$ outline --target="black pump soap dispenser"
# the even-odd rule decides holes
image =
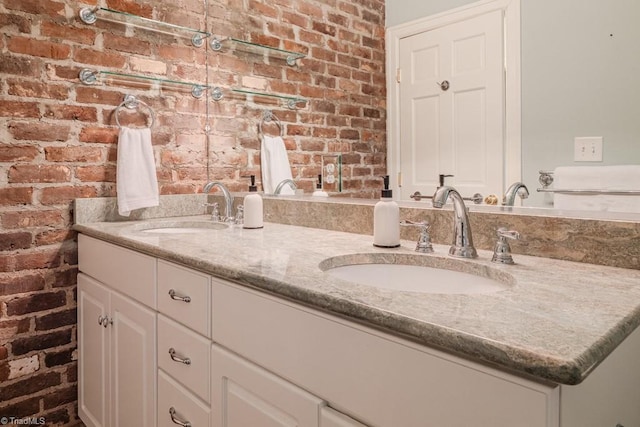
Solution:
[[[383,176],[384,188],[381,192],[381,198],[374,208],[374,246],[388,248],[400,247],[400,234],[399,207],[392,197],[392,191],[389,187],[389,175]]]

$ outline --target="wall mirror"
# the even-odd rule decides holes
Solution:
[[[613,2],[584,2],[577,0],[520,0],[521,50],[521,158],[522,181],[529,187],[531,195],[523,204],[528,207],[551,207],[551,194],[536,192],[540,170],[552,170],[557,166],[640,164],[640,121],[637,116],[640,109],[640,56],[634,54],[640,37],[640,27],[636,24],[640,18],[640,3],[632,0],[617,0]],[[414,0],[387,0],[387,28],[414,20],[418,17],[427,17],[476,2],[467,0],[418,2]],[[574,138],[598,136],[603,137],[603,162],[574,162]]]

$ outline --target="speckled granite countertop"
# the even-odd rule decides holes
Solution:
[[[489,294],[427,294],[379,289],[336,279],[320,269],[319,264],[329,258],[355,254],[389,254],[414,256],[415,242],[404,241],[399,249],[381,249],[372,247],[372,236],[269,223],[262,230],[249,230],[233,227],[220,230],[206,229],[198,233],[163,234],[141,231],[146,228],[190,221],[209,221],[206,215],[124,222],[100,222],[76,225],[75,229],[81,233],[191,267],[218,277],[249,285],[410,338],[414,341],[542,380],[565,384],[578,384],[640,324],[640,271],[518,255],[514,255],[516,266],[500,266],[490,262],[491,252],[480,251],[478,260],[457,260],[447,256],[448,246],[434,245],[435,254],[420,255],[426,264],[452,268],[463,266],[498,277],[511,284],[505,290]]]

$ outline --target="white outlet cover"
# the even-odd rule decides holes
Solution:
[[[574,140],[574,161],[579,162],[601,162],[603,159],[603,137],[576,137]]]

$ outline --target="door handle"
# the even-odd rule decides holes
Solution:
[[[190,427],[192,426],[190,422],[188,421],[182,420],[176,416],[176,411],[174,407],[170,407],[169,411],[172,422],[183,427]]]
[[[182,301],[186,303],[190,303],[191,302],[191,298],[188,296],[183,296],[178,294],[174,289],[170,289],[168,293],[170,297],[174,300],[177,300]]]
[[[440,86],[441,90],[446,91],[450,88],[450,83],[446,80],[445,80],[441,82],[436,82],[437,85]]]

